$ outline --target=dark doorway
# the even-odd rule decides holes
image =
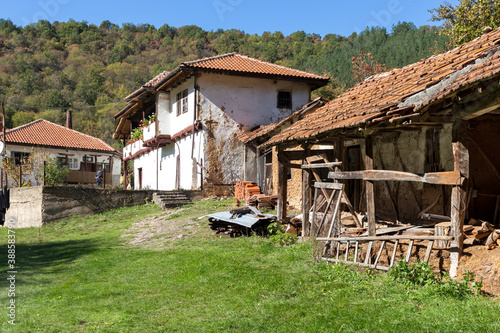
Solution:
[[[359,145],[347,147],[346,152],[346,165],[347,171],[357,171],[361,170],[361,150]],[[355,209],[359,209],[361,192],[361,180],[348,180],[346,184],[346,193],[350,201]]]

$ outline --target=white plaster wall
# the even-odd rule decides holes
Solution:
[[[259,125],[264,125],[276,122],[282,119],[309,102],[310,87],[307,83],[291,81],[265,79],[261,78],[253,78],[207,73],[201,73],[198,78],[198,84],[200,87],[201,99],[201,103],[204,107],[204,111],[208,111],[208,105],[225,112],[234,122],[241,124],[243,129],[248,130]],[[280,90],[292,92],[292,109],[281,109],[277,108],[277,95]]]
[[[134,162],[134,188],[139,190],[139,176],[138,169],[142,168],[142,172],[143,176],[142,183],[143,188],[166,190],[174,190],[176,187],[176,182],[177,156],[180,156],[180,189],[196,189],[201,186],[200,167],[193,168],[193,160],[191,159],[192,141],[193,136],[190,135],[174,143],[169,144],[156,150],[156,149],[135,159]],[[203,135],[199,131],[195,136],[194,154],[193,155],[199,162],[203,155]],[[193,173],[196,174],[196,180],[193,184]],[[157,174],[158,176],[158,184],[157,181]]]
[[[195,106],[194,78],[191,78],[181,84],[173,89],[168,93],[163,91],[159,93],[157,97],[158,107],[158,117],[159,123],[158,134],[174,135],[187,127],[192,125],[194,116]],[[177,117],[177,94],[186,89],[188,90],[188,112],[182,114]]]
[[[142,189],[156,189],[157,159],[157,149],[150,152],[142,155],[134,160],[134,189],[141,189],[139,185],[139,168],[142,168]]]
[[[170,115],[172,109],[170,103],[170,93],[163,91],[159,91],[157,95],[157,114],[158,134],[170,134]]]

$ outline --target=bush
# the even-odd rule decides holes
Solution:
[[[62,183],[69,172],[69,169],[67,165],[62,165],[52,158],[45,158],[45,185],[54,186]]]
[[[274,222],[270,224],[269,224],[267,228],[267,230],[269,234],[269,239],[274,243],[283,246],[291,245],[296,243],[297,241],[297,236],[284,232],[284,226],[278,223],[278,222]]]
[[[471,295],[480,293],[482,286],[482,281],[475,281],[475,274],[466,270],[462,281],[452,279],[447,275],[440,276],[434,273],[429,263],[418,259],[412,266],[404,259],[399,261],[389,269],[389,275],[393,280],[407,285],[430,286],[436,291],[441,294],[463,299]]]

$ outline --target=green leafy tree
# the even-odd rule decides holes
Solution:
[[[458,6],[451,5],[450,3],[446,2],[439,7],[430,11],[433,15],[431,21],[445,21],[441,32],[450,37],[450,46],[457,46],[463,43],[470,41],[483,34],[484,28],[488,27],[495,28],[500,27],[500,0],[461,0]]]
[[[63,165],[59,163],[53,158],[47,157],[44,164],[45,170],[45,185],[53,186],[61,184],[69,173],[69,169],[67,165]]]

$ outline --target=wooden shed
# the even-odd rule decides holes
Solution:
[[[449,241],[450,259],[450,274],[454,277],[463,245],[463,225],[473,219],[487,221],[498,228],[500,195],[500,52],[500,30],[496,29],[445,53],[366,79],[337,98],[280,131],[259,146],[260,152],[273,146],[277,148],[279,168],[278,209],[279,218],[287,220],[287,189],[286,174],[288,168],[300,168],[302,172],[302,196],[303,236],[311,236],[310,214],[316,209],[314,196],[329,189],[335,192],[334,185],[319,185],[323,183],[340,183],[343,200],[358,218],[366,217],[368,238],[378,237],[376,223],[387,222],[425,226],[448,220],[452,228],[449,234],[438,236],[390,236],[397,242],[404,239],[410,242],[407,250],[410,254],[412,242],[421,238],[429,241],[428,252],[432,250],[434,241]],[[320,241],[342,241],[341,229],[333,226],[338,218],[334,217],[329,231]],[[334,147],[331,151],[313,152],[310,148],[317,145]],[[325,192],[328,204],[338,202]],[[363,264],[373,265],[367,257]],[[289,162],[303,160],[300,164]],[[350,251],[348,241],[346,255]],[[317,162],[311,166],[311,159]]]

